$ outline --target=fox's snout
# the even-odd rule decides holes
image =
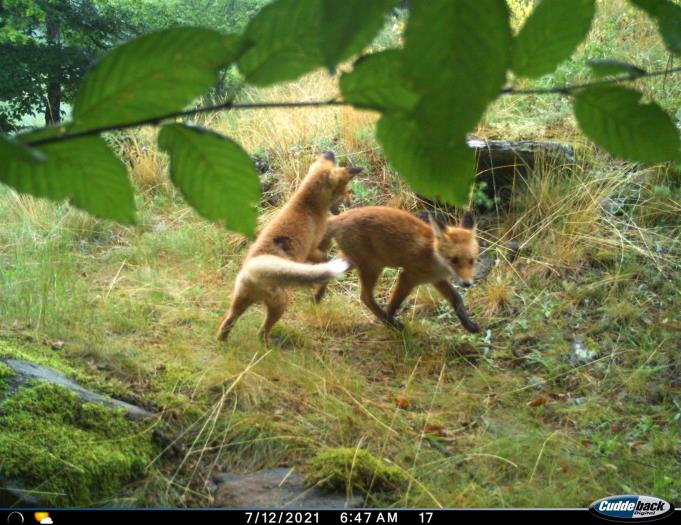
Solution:
[[[455,280],[458,284],[460,286],[466,289],[472,287],[474,283],[474,279],[473,274],[474,274],[475,264],[468,266],[452,267],[455,276]]]
[[[469,288],[473,285],[475,268],[479,252],[479,247],[476,236],[474,216],[469,212],[465,212],[461,225],[457,227],[442,227],[430,214],[428,218],[435,238],[435,249],[443,261],[449,266],[449,272],[453,274],[460,285],[465,288]]]

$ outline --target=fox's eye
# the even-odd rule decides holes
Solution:
[[[457,257],[451,257],[450,259],[452,263],[452,264],[457,265],[459,264],[459,258]]]
[[[471,258],[470,260],[470,264],[473,265],[475,264],[476,260],[477,259]]]

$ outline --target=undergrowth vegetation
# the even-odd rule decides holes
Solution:
[[[681,505],[681,391],[680,314],[681,196],[679,174],[660,166],[647,168],[616,161],[584,143],[573,122],[567,101],[559,96],[501,97],[489,110],[477,133],[488,138],[558,140],[576,145],[577,157],[574,166],[542,165],[518,182],[511,196],[480,215],[478,229],[492,270],[464,295],[471,316],[484,327],[481,335],[465,334],[451,308],[430,288],[422,287],[405,305],[400,317],[408,327],[402,334],[377,324],[360,302],[357,278],[352,273],[331,284],[326,301],[314,306],[309,291],[296,291],[294,303],[275,330],[280,344],[266,350],[255,336],[264,312],[250,309],[224,346],[213,338],[247,245],[246,240],[198,217],[167,180],[167,159],[156,147],[153,127],[130,131],[109,138],[128,163],[136,190],[139,225],[126,227],[92,218],[68,206],[27,198],[0,187],[0,336],[27,339],[34,360],[69,362],[70,373],[106,392],[158,411],[175,432],[165,453],[145,455],[142,478],[113,499],[98,500],[96,494],[72,493],[70,501],[124,506],[211,505],[211,477],[219,471],[247,472],[266,467],[302,465],[327,449],[347,449],[401,481],[399,491],[367,490],[367,505],[446,507],[582,507],[607,494],[648,493]],[[372,132],[376,114],[345,108],[229,112],[211,115],[201,124],[236,138],[262,168],[264,186],[259,221],[264,224],[297,186],[317,152],[332,149],[343,163],[364,166],[365,172],[353,185],[353,205],[379,204],[418,210],[419,201],[385,163]],[[669,60],[652,22],[621,0],[602,0],[593,31],[573,59],[532,85],[549,86],[586,79],[586,58],[612,57],[658,70]],[[322,71],[285,86],[241,92],[242,101],[323,100],[337,93],[336,80]],[[679,81],[657,77],[636,82],[669,110],[680,107]],[[381,281],[378,301],[384,303],[398,273],[387,269]],[[581,345],[595,356],[592,361],[574,361],[573,348]],[[347,485],[356,483],[344,462]]]

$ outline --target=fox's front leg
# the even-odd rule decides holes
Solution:
[[[327,254],[318,248],[316,248],[311,251],[306,260],[307,262],[314,263],[323,263],[328,261]]]
[[[464,328],[468,331],[472,333],[480,332],[480,328],[478,324],[471,320],[460,295],[448,281],[445,280],[434,283],[435,288],[443,295],[454,309]]]
[[[382,271],[380,267],[376,268],[367,264],[365,265],[357,265],[361,289],[361,300],[372,312],[378,319],[387,325],[398,329],[402,329],[402,324],[393,317],[385,313],[375,300],[373,293],[376,283]]]
[[[320,248],[314,248],[307,258],[307,262],[314,263],[323,263],[328,261],[327,253],[321,249],[321,245]],[[320,303],[324,296],[326,291],[327,283],[323,283],[314,290],[313,299],[314,303]]]
[[[326,291],[328,283],[324,283],[320,285],[319,285],[315,291],[314,292],[313,297],[313,301],[315,304],[319,304],[323,299],[326,293]]]

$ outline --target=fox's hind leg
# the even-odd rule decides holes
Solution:
[[[282,316],[286,309],[288,301],[288,296],[284,290],[280,290],[271,293],[265,300],[266,307],[267,311],[266,318],[260,330],[259,334],[265,345],[269,347],[270,340],[269,338],[270,332],[273,326]]]
[[[219,328],[216,336],[218,340],[223,341],[227,339],[232,328],[235,322],[255,301],[248,296],[242,295],[238,287],[236,289],[228,311]]]
[[[393,323],[397,322],[394,317],[404,301],[410,294],[416,286],[417,282],[409,273],[403,271],[399,276],[397,284],[392,293],[387,309],[387,315],[389,319],[392,319]]]
[[[397,328],[401,328],[401,324],[393,318],[389,317],[378,304],[375,300],[373,293],[374,289],[383,268],[375,268],[371,266],[358,266],[358,270],[361,287],[361,298],[364,303],[381,322]]]

